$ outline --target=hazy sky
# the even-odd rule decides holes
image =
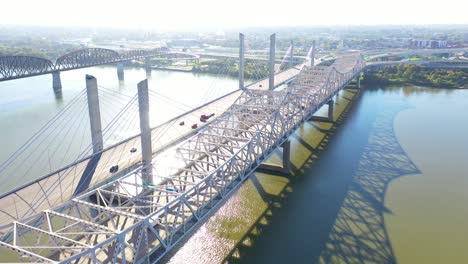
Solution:
[[[133,0],[122,1],[116,0],[6,0],[0,4],[1,9],[0,24],[72,25],[114,27],[151,28],[166,30],[176,29],[189,30],[204,27],[217,28],[255,26],[286,26],[309,25],[348,24],[468,24],[468,1],[464,0],[315,0],[298,0],[278,1],[256,0]]]

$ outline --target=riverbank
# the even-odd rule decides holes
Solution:
[[[464,69],[431,69],[422,67],[415,65],[400,65],[396,66],[388,66],[377,72],[371,72],[366,74],[362,82],[369,85],[411,85],[428,86],[436,88],[461,89],[468,87],[468,70]]]
[[[154,67],[155,66],[151,67],[152,70],[165,71],[186,72],[193,72],[193,67],[189,66],[158,66]]]

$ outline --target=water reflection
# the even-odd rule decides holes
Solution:
[[[260,215],[246,233],[226,256],[223,263],[249,263],[278,261],[276,263],[284,261],[302,262],[312,256],[314,260],[327,258],[326,263],[333,263],[332,259],[337,259],[336,252],[327,251],[332,244],[337,248],[350,248],[350,244],[339,243],[332,240],[338,230],[345,230],[341,224],[350,225],[350,208],[358,208],[350,205],[356,203],[356,194],[348,190],[348,194],[342,205],[338,204],[333,210],[340,211],[336,218],[331,218],[320,225],[306,225],[308,229],[305,233],[321,234],[325,238],[327,234],[323,231],[331,229],[327,226],[332,226],[330,234],[330,240],[322,239],[322,245],[318,247],[303,248],[301,255],[294,255],[294,251],[283,254],[289,257],[283,258],[278,258],[278,254],[271,258],[258,257],[258,249],[256,243],[264,244],[267,239],[272,240],[264,231],[270,232],[272,228],[278,227],[278,223],[273,223],[274,227],[270,226],[272,221],[277,222],[280,217],[285,218],[284,210],[289,204],[286,198],[293,193],[295,189],[300,189],[299,185],[303,180],[301,176],[308,172],[311,167],[320,157],[321,153],[351,110],[353,99],[356,95],[356,91],[351,90],[341,94],[336,100],[335,114],[335,124],[321,123],[308,123],[312,127],[308,129],[301,128],[297,133],[293,134],[291,139],[295,142],[295,154],[292,161],[292,171],[290,180],[278,193],[265,192],[265,180],[259,182],[259,177],[287,177],[287,175],[279,174],[260,175],[257,173],[250,178],[257,191],[268,206]],[[340,261],[346,262],[352,258],[348,256]],[[282,230],[282,234],[287,235],[287,230]],[[348,238],[339,242],[348,242]],[[360,215],[358,211],[354,215]],[[327,250],[320,250],[325,247]],[[348,236],[353,233],[348,232]],[[357,181],[354,185],[358,185]],[[262,237],[266,235],[268,238]]]
[[[384,205],[385,191],[390,181],[404,175],[417,173],[419,171],[401,148],[393,132],[393,116],[398,112],[398,108],[390,108],[377,116],[373,123],[369,137],[360,157],[357,168],[353,174],[351,179],[343,189],[343,198],[341,202],[329,203],[327,210],[336,211],[335,217],[327,216],[327,212],[316,211],[315,218],[322,219],[309,225],[304,224],[304,233],[316,235],[318,238],[303,237],[304,245],[295,245],[302,248],[300,253],[294,256],[295,252],[282,252],[281,256],[286,256],[292,261],[301,263],[307,259],[314,263],[397,263],[385,226],[384,219],[384,213],[391,213]],[[264,244],[266,239],[272,239],[268,234],[260,236],[265,229],[270,233],[268,226],[271,221],[275,221],[275,215],[279,214],[283,217],[287,217],[282,211],[283,204],[288,202],[282,198],[289,196],[301,181],[300,177],[291,181],[278,195],[266,193],[255,174],[251,179],[261,197],[269,206],[257,219],[248,231],[229,253],[224,260],[225,263],[243,263],[268,262],[274,259],[258,255],[264,253],[261,245],[257,248],[256,241],[261,240],[259,244]],[[317,143],[306,142],[310,135],[297,133],[292,137],[309,151],[305,162],[293,167],[293,175],[301,175],[320,157],[320,153],[334,133],[341,122],[345,119],[351,108],[349,103],[336,119],[337,124],[326,129],[324,124],[317,123],[313,125],[317,131],[325,133],[321,140]],[[351,99],[343,95],[338,102],[343,104]],[[274,253],[275,258],[278,262],[287,261]],[[276,231],[288,236],[287,231]],[[306,242],[316,241],[315,246]],[[323,201],[322,206],[327,202]],[[279,226],[274,224],[274,228]]]
[[[63,98],[63,94],[62,90],[56,90],[58,91],[54,91],[55,101],[57,107],[59,107],[63,106],[64,101]]]
[[[119,80],[118,83],[118,90],[120,91],[124,89],[125,89],[125,80]]]
[[[390,183],[397,179],[414,179],[406,176],[422,174],[400,145],[394,131],[395,116],[411,106],[418,108],[424,104],[427,108],[426,113],[430,113],[436,102],[442,107],[456,98],[460,102],[454,91],[420,87],[403,88],[399,87],[367,89],[356,100],[354,93],[348,91],[338,97],[335,110],[336,125],[317,123],[307,123],[291,136],[293,169],[292,178],[285,175],[256,172],[198,231],[164,261],[172,263],[396,263],[402,255],[401,248],[413,255],[414,247],[408,247],[407,240],[389,240],[395,236],[395,230],[389,230],[392,226],[384,220],[394,213],[383,203]],[[403,234],[408,227],[416,229],[425,215],[419,215],[410,221],[406,221],[400,227]],[[410,136],[419,136],[426,131],[414,127],[416,122],[410,121],[404,125],[411,131]],[[281,156],[280,152],[271,158],[278,163]],[[461,110],[453,107],[446,112]],[[429,240],[439,243],[436,236]],[[418,206],[427,207],[423,200]],[[424,118],[433,119],[433,113]],[[403,204],[409,201],[399,199]],[[449,115],[445,112],[437,116]],[[415,187],[404,189],[413,191]],[[392,210],[399,209],[392,206]],[[398,249],[396,255],[394,247]]]
[[[402,95],[406,96],[407,97],[413,95],[436,94],[450,94],[456,91],[458,89],[443,89],[427,87],[410,85],[404,85],[402,86],[378,86],[366,87],[366,91],[370,92],[374,92],[376,91],[380,92],[393,93],[398,92]]]
[[[391,109],[378,116],[374,123],[368,144],[364,150],[352,183],[344,200],[333,227],[319,259],[321,263],[397,263],[384,222],[384,213],[391,213],[384,205],[385,192],[390,181],[405,175],[419,173],[419,171],[400,146],[393,132],[393,116],[398,112]]]

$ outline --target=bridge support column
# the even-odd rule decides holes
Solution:
[[[85,168],[78,184],[75,190],[74,195],[79,194],[88,189],[91,183],[93,176],[98,165],[102,154],[101,152],[103,149],[103,138],[102,133],[100,112],[98,92],[97,81],[95,77],[90,75],[86,75],[86,85],[88,106],[90,123],[92,144],[93,150],[93,154],[91,158],[87,164]],[[91,214],[96,214],[96,212],[91,209]]]
[[[334,100],[332,99],[327,102],[328,106],[328,115],[327,117],[319,116],[313,116],[308,120],[311,121],[328,122],[333,123],[334,121]]]
[[[244,75],[245,59],[245,55],[244,36],[241,32],[239,35],[240,44],[239,51],[239,89],[244,89]]]
[[[122,63],[117,63],[117,70],[118,80],[123,81],[124,79],[124,64]]]
[[[152,72],[151,64],[151,60],[149,59],[145,59],[145,69],[147,78],[150,78],[151,76],[151,70]]]
[[[270,45],[269,64],[269,90],[273,90],[275,88],[274,85],[275,74],[274,70],[275,66],[275,40],[276,34],[272,34],[270,37]]]
[[[62,90],[62,85],[61,83],[60,72],[58,71],[54,72],[52,72],[52,82],[53,89],[55,94],[61,94]]]
[[[334,118],[334,100],[331,100],[327,102],[328,106],[328,120],[331,122],[333,122]]]
[[[142,180],[147,184],[153,184],[152,171],[152,164],[151,166],[152,158],[152,150],[151,133],[149,121],[149,104],[148,83],[147,79],[138,83],[138,92],[139,114],[140,121],[141,139],[142,163],[143,163]]]
[[[290,158],[290,153],[291,145],[289,139],[288,139],[280,146],[283,150],[282,159],[282,166],[273,165],[271,164],[266,164],[264,163],[262,164],[257,168],[265,170],[289,174],[290,172],[291,167]]]
[[[90,75],[86,75],[86,85],[88,104],[91,132],[91,136],[93,148],[93,153],[97,153],[103,150],[103,140],[101,122],[99,101],[97,83],[96,77]]]

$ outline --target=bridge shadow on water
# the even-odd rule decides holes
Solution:
[[[251,181],[267,207],[224,259],[222,263],[397,263],[385,224],[384,215],[393,213],[384,204],[385,192],[390,182],[398,177],[419,172],[417,168],[401,148],[394,134],[393,127],[393,119],[399,109],[386,109],[374,114],[373,120],[367,120],[360,139],[346,139],[353,141],[346,149],[346,153],[335,153],[328,149],[334,144],[343,144],[334,140],[345,140],[346,133],[342,129],[359,129],[345,124],[357,120],[347,120],[348,114],[360,105],[359,94],[347,91],[345,95],[341,94],[336,104],[342,104],[342,109],[336,110],[339,114],[334,125],[310,123],[305,124],[313,127],[316,133],[324,133],[314,146],[307,138],[311,135],[294,134],[291,139],[293,147],[290,153],[295,153],[295,148],[300,147],[306,155],[300,159],[305,162],[296,162],[293,154],[291,176],[280,174],[263,174],[259,171],[251,176]],[[288,182],[279,193],[269,193],[262,183],[265,177],[288,177]],[[338,138],[337,133],[342,133]],[[347,93],[351,98],[346,97]]]

